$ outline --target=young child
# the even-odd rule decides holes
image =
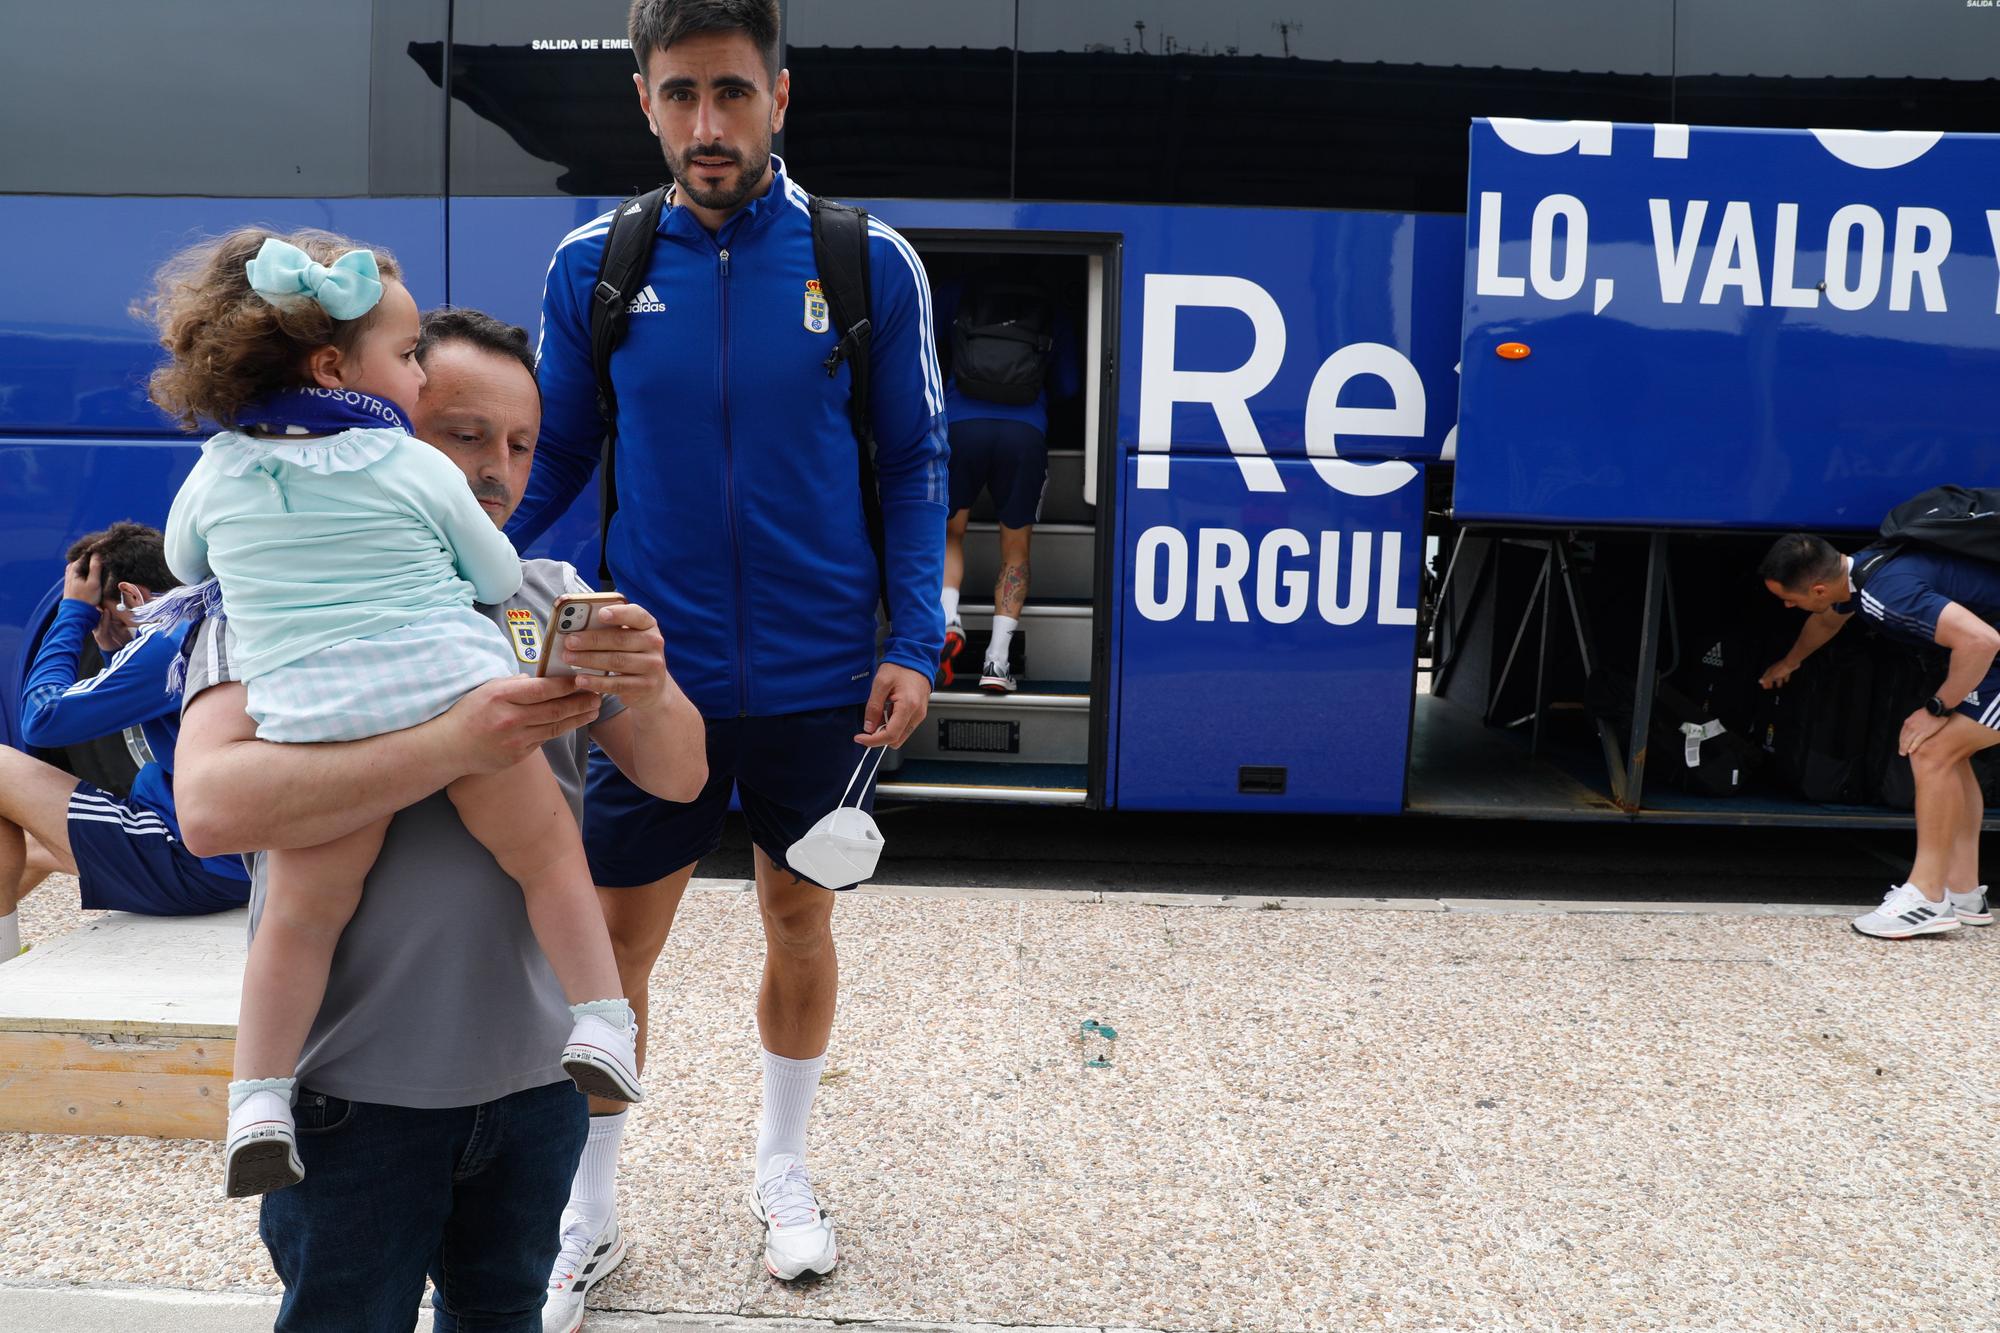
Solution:
[[[508,599],[521,586],[520,560],[450,461],[411,435],[400,405],[414,402],[425,381],[415,357],[419,314],[391,256],[316,230],[280,236],[249,228],[184,253],[162,270],[150,309],[172,359],[151,377],[151,398],[189,430],[203,420],[223,424],[174,500],[165,534],[168,566],[189,585],[213,577],[259,739],[286,743],[349,740],[409,727],[442,713],[476,685],[515,674],[514,655],[502,631],[472,608]],[[333,953],[386,835],[386,818],[323,846],[269,851],[266,896],[245,971],[226,1152],[226,1194],[241,1197],[302,1180],[291,1110],[297,1062],[326,987]],[[540,752],[497,774],[462,777],[446,789],[465,826],[521,886],[532,926],[577,1020],[561,1063],[580,1089],[594,1096],[639,1101],[633,1026],[582,850],[579,830]]]

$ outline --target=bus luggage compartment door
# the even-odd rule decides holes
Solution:
[[[2000,166],[2000,136],[1479,121],[1472,126],[1455,514],[1459,523],[1716,528],[1872,529],[1890,506],[1939,482],[1991,477],[2000,463],[1990,387],[2000,364],[1992,246],[2000,226],[1989,184]]]
[[[1414,672],[1424,493],[1421,476],[1384,496],[1356,498],[1326,486],[1308,460],[1276,460],[1285,493],[1247,496],[1236,460],[1225,457],[1175,457],[1170,489],[1139,489],[1137,459],[1126,459],[1121,500],[1122,567],[1115,803],[1125,809],[1398,812],[1402,806]]]

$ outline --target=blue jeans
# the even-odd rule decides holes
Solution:
[[[296,1110],[304,1182],[264,1196],[259,1230],[286,1290],[273,1333],[406,1333],[416,1325],[426,1274],[433,1280],[436,1333],[540,1333],[547,1279],[559,1245],[560,1220],[587,1132],[586,1100],[572,1085],[565,1081],[472,1107],[424,1110],[344,1100],[301,1089]]]

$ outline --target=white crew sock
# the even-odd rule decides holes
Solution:
[[[958,620],[958,612],[960,596],[960,589],[947,586],[942,588],[941,595],[941,603],[946,624],[949,625]]]
[[[1004,672],[1008,664],[1011,639],[1019,623],[1017,618],[995,614],[992,618],[992,630],[990,642],[985,655],[985,663],[997,667]]]
[[[0,917],[0,963],[4,963],[16,957],[21,952],[21,944],[18,908]]]
[[[760,1179],[768,1161],[776,1155],[789,1154],[804,1162],[806,1152],[805,1131],[812,1102],[825,1066],[825,1054],[805,1061],[778,1056],[766,1050],[762,1052],[764,1083],[764,1106],[757,1146],[757,1169]]]
[[[629,1111],[609,1115],[594,1115],[589,1118],[588,1138],[574,1175],[568,1210],[588,1220],[592,1235],[602,1231],[616,1215],[616,1181],[618,1157]]]

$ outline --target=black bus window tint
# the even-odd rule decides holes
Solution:
[[[637,68],[627,44],[627,0],[479,0],[454,7],[450,78],[450,186],[453,194],[622,196],[650,188],[666,177],[660,150],[647,128],[632,79]],[[414,53],[434,83],[443,83],[443,49],[435,45]]]
[[[1677,118],[1690,123],[1806,128],[1903,129],[1992,132],[2000,129],[2000,8],[1974,8],[1962,0],[1762,0],[1753,5],[1730,0],[1680,0],[1675,75]]]
[[[847,197],[1006,198],[1009,192],[1014,6],[989,0],[789,0],[785,7],[785,63],[793,75],[784,149],[789,169],[809,190]]]
[[[204,0],[201,4],[79,0],[68,4],[9,4],[0,26],[0,122],[10,127],[7,149],[0,156],[0,192],[32,193],[242,196],[342,196],[374,193],[369,154],[378,111],[369,94],[378,5],[307,0]],[[388,170],[394,185],[408,187],[423,164],[408,156]],[[402,115],[420,115],[422,106],[403,102]],[[438,5],[404,6],[420,17]],[[433,120],[429,142],[440,143]]]
[[[1504,5],[1485,0],[1356,0],[1338,7],[1287,0],[1141,0],[1115,6],[1060,0],[1020,0],[1016,171],[1018,197],[1463,212],[1468,122],[1475,116],[1651,121],[1669,118],[1673,0],[1545,0],[1533,5]]]

